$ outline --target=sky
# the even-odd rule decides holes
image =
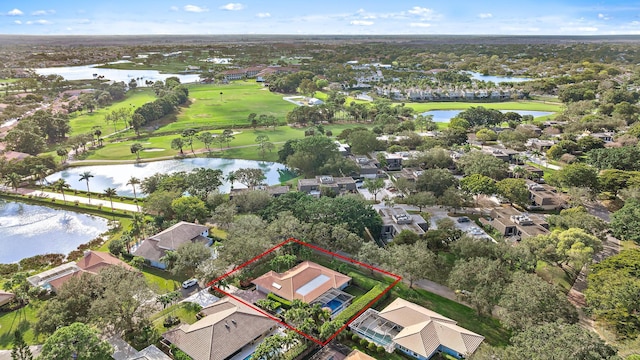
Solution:
[[[323,0],[319,1],[299,0],[231,0],[237,2],[202,0],[119,0],[89,1],[67,0],[2,0],[0,4],[0,34],[63,35],[125,35],[148,34],[301,34],[376,35],[414,34],[431,35],[440,34],[481,35],[607,35],[640,34],[640,0],[510,0],[477,1],[463,0],[436,1],[378,0]]]

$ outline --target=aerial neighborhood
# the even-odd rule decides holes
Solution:
[[[478,38],[319,36],[172,37],[14,37],[0,39],[0,359],[198,360],[517,359],[640,359],[640,102],[640,46],[627,38]],[[212,10],[188,6],[181,13]]]

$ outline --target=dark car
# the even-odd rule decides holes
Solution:
[[[463,223],[470,222],[470,219],[467,217],[463,217],[465,216],[457,218],[457,222],[459,223]]]

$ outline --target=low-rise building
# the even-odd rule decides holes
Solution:
[[[566,203],[563,197],[558,193],[557,189],[549,185],[532,182],[528,182],[527,185],[529,190],[531,202],[530,209],[551,211],[552,210],[559,210],[566,207]]]
[[[429,223],[418,214],[409,214],[407,211],[400,207],[395,207],[393,208],[382,208],[378,210],[378,212],[383,220],[383,224],[381,232],[381,239],[388,243],[392,241],[395,236],[403,230],[408,230],[420,235],[425,234],[429,227]]]
[[[230,297],[227,297],[201,310],[205,317],[192,324],[184,324],[163,334],[163,342],[168,345],[172,344],[177,347],[195,360],[241,360],[247,358],[255,349],[258,344],[278,328],[278,323],[260,312]]]
[[[393,174],[393,176],[396,180],[396,181],[401,178],[403,178],[411,182],[415,182],[418,178],[423,172],[423,170],[419,168],[404,168],[398,173]]]
[[[515,150],[509,149],[503,149],[492,147],[483,147],[483,151],[490,154],[499,159],[512,164],[521,164],[525,163],[519,158],[520,152]]]
[[[264,191],[268,193],[272,197],[276,198],[285,194],[290,191],[290,186],[285,186],[279,185],[271,186],[257,185],[254,189],[242,188],[235,188],[230,190],[229,196],[229,200],[232,200],[235,195],[248,191],[256,190],[259,191]]]
[[[555,143],[555,141],[551,140],[543,140],[535,138],[531,138],[533,139],[528,139],[525,145],[527,148],[538,151],[541,153],[543,153],[550,149]]]
[[[322,188],[328,189],[325,191],[332,191],[337,194],[352,193],[356,192],[357,188],[355,180],[350,177],[335,177],[327,175],[320,176],[317,176],[313,179],[300,179],[298,182],[298,191],[306,193],[313,196],[319,197],[322,192]]]
[[[11,302],[14,298],[15,297],[14,294],[0,290],[0,307]]]
[[[165,230],[146,239],[132,250],[132,255],[143,257],[151,266],[162,269],[165,269],[167,265],[160,260],[168,251],[173,251],[178,249],[182,245],[190,242],[192,243],[199,242],[208,246],[212,245],[213,241],[208,235],[209,228],[206,226],[182,221]]]
[[[549,224],[543,216],[522,213],[511,206],[502,206],[491,211],[491,220],[480,218],[481,223],[492,226],[505,237],[518,241],[525,238],[549,233]]]
[[[365,156],[354,156],[353,159],[359,167],[359,178],[377,178],[379,171],[379,164],[377,160],[369,158]]]
[[[109,253],[93,251],[90,250],[85,252],[83,258],[75,262],[66,263],[54,268],[29,277],[26,279],[33,287],[39,287],[56,292],[61,286],[72,278],[87,273],[95,275],[105,268],[112,266],[120,266],[132,271],[136,271],[133,267]]]
[[[455,321],[423,307],[403,299],[398,298],[379,312],[370,308],[352,322],[349,326],[352,331],[374,343],[385,348],[387,352],[400,351],[414,358],[421,360],[430,359],[438,353],[444,353],[459,359],[473,354],[483,341],[485,337],[458,326]]]

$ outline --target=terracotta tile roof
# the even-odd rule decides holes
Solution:
[[[231,298],[227,297],[201,310],[208,315],[191,325],[183,325],[164,334],[163,337],[189,355],[195,360],[224,360],[258,337],[277,327],[277,322],[249,307]]]
[[[393,339],[395,343],[427,358],[441,345],[462,354],[471,354],[478,348],[484,339],[484,337],[458,326],[455,321],[411,302],[398,298],[380,312],[379,316],[404,327]]]
[[[96,273],[100,271],[104,268],[112,265],[121,266],[130,271],[135,271],[135,269],[125,262],[117,258],[109,253],[101,252],[89,251],[85,253],[83,258],[77,261],[76,265],[81,269],[87,272]]]
[[[374,360],[376,359],[358,350],[355,350],[350,353],[349,354],[344,360]]]
[[[271,271],[254,280],[253,283],[262,288],[270,291],[279,296],[289,300],[299,299],[305,302],[310,303],[331,288],[339,288],[351,281],[350,277],[322,266],[309,261],[305,261],[282,274]],[[324,276],[326,279],[323,283]],[[309,287],[304,286],[309,285]]]

